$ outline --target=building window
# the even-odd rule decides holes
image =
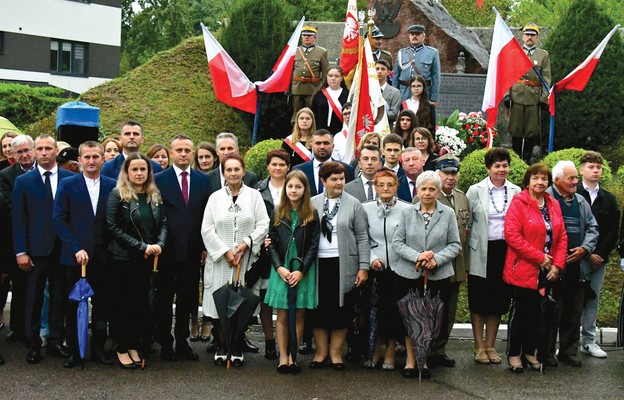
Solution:
[[[58,40],[52,39],[50,47],[50,70],[54,73],[84,76],[86,73],[87,44],[81,43]]]

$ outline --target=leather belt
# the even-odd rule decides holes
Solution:
[[[294,80],[299,82],[310,83],[317,83],[321,81],[321,79],[319,78],[309,78],[294,76]]]
[[[529,80],[521,79],[516,82],[516,84],[520,84],[533,87],[540,87],[542,83],[538,82]]]

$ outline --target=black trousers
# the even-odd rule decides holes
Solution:
[[[113,314],[111,318],[112,334],[118,345],[117,349],[118,353],[125,353],[130,349],[140,350],[142,341],[148,340],[149,332],[148,309],[147,304],[149,285],[149,276],[153,260],[142,260],[134,261],[113,261],[112,276],[112,285],[114,289],[113,304]]]
[[[15,332],[18,336],[24,336],[25,320],[26,283],[28,274],[15,266],[9,273],[9,278],[11,282],[12,299],[11,300],[10,325],[11,330]]]
[[[535,352],[538,347],[539,335],[540,329],[539,325],[540,317],[540,295],[537,290],[518,287],[519,286],[511,286],[513,299],[510,312],[508,326],[508,333],[507,354],[510,356],[519,356],[523,354],[535,355]],[[541,360],[543,355],[539,355]]]
[[[453,326],[455,322],[457,307],[459,293],[462,282],[449,282],[448,286],[449,288],[447,301],[445,302],[445,306],[443,318],[446,325],[441,331],[438,337],[434,342],[430,354],[433,356],[446,356],[446,348]]]
[[[190,349],[187,339],[190,335],[189,324],[191,312],[197,313],[197,299],[199,282],[200,262],[200,253],[194,253],[181,262],[172,262],[162,267],[158,273],[157,279],[156,312],[156,338],[163,348],[171,348],[175,339],[177,352],[181,352]],[[172,308],[174,297],[176,304],[174,336],[171,332],[173,313]]]
[[[576,355],[579,346],[580,336],[579,332],[584,302],[584,294],[585,290],[583,284],[579,282],[580,274],[580,263],[568,264],[564,270],[563,283],[563,291],[561,299],[557,301],[556,310],[556,318],[555,322],[558,327],[559,337],[559,352],[568,355]],[[551,347],[551,355],[554,355],[555,344],[552,340]]]
[[[42,342],[40,337],[41,317],[46,281],[49,280],[49,325],[50,335],[47,342],[52,345],[57,345],[62,343],[64,339],[64,320],[67,301],[63,269],[59,264],[58,252],[44,257],[32,257],[33,267],[26,277],[25,318],[24,332],[27,346],[32,347],[40,346]]]

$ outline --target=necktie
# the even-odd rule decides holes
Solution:
[[[367,196],[367,200],[372,200],[374,199],[373,194],[373,188],[372,190],[373,183],[372,181],[368,181],[367,183],[368,187]]]
[[[45,177],[44,180],[44,184],[51,197],[53,198],[53,196],[50,178],[51,174],[52,174],[51,171],[47,171],[43,173]]]
[[[410,181],[410,183],[412,186],[413,187],[412,192],[412,199],[416,197],[417,197],[416,181]]]
[[[189,194],[188,181],[188,177],[187,179],[188,172],[184,170],[181,174],[181,183],[182,193],[185,204],[186,205],[188,206]]]
[[[321,180],[320,175],[319,177],[318,172],[317,170],[318,183],[317,194],[319,194],[323,193],[324,189],[324,187]],[[318,167],[319,171],[323,163],[323,162],[321,162]]]

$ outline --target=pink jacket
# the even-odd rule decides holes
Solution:
[[[526,188],[519,194],[513,197],[505,218],[505,237],[508,247],[503,274],[503,279],[506,283],[525,288],[538,289],[539,264],[544,260],[544,249],[546,237],[546,229],[544,221],[536,201],[531,198]],[[550,254],[554,259],[553,264],[560,268],[564,268],[567,251],[567,236],[559,203],[549,194],[544,195],[552,226],[552,243]]]

